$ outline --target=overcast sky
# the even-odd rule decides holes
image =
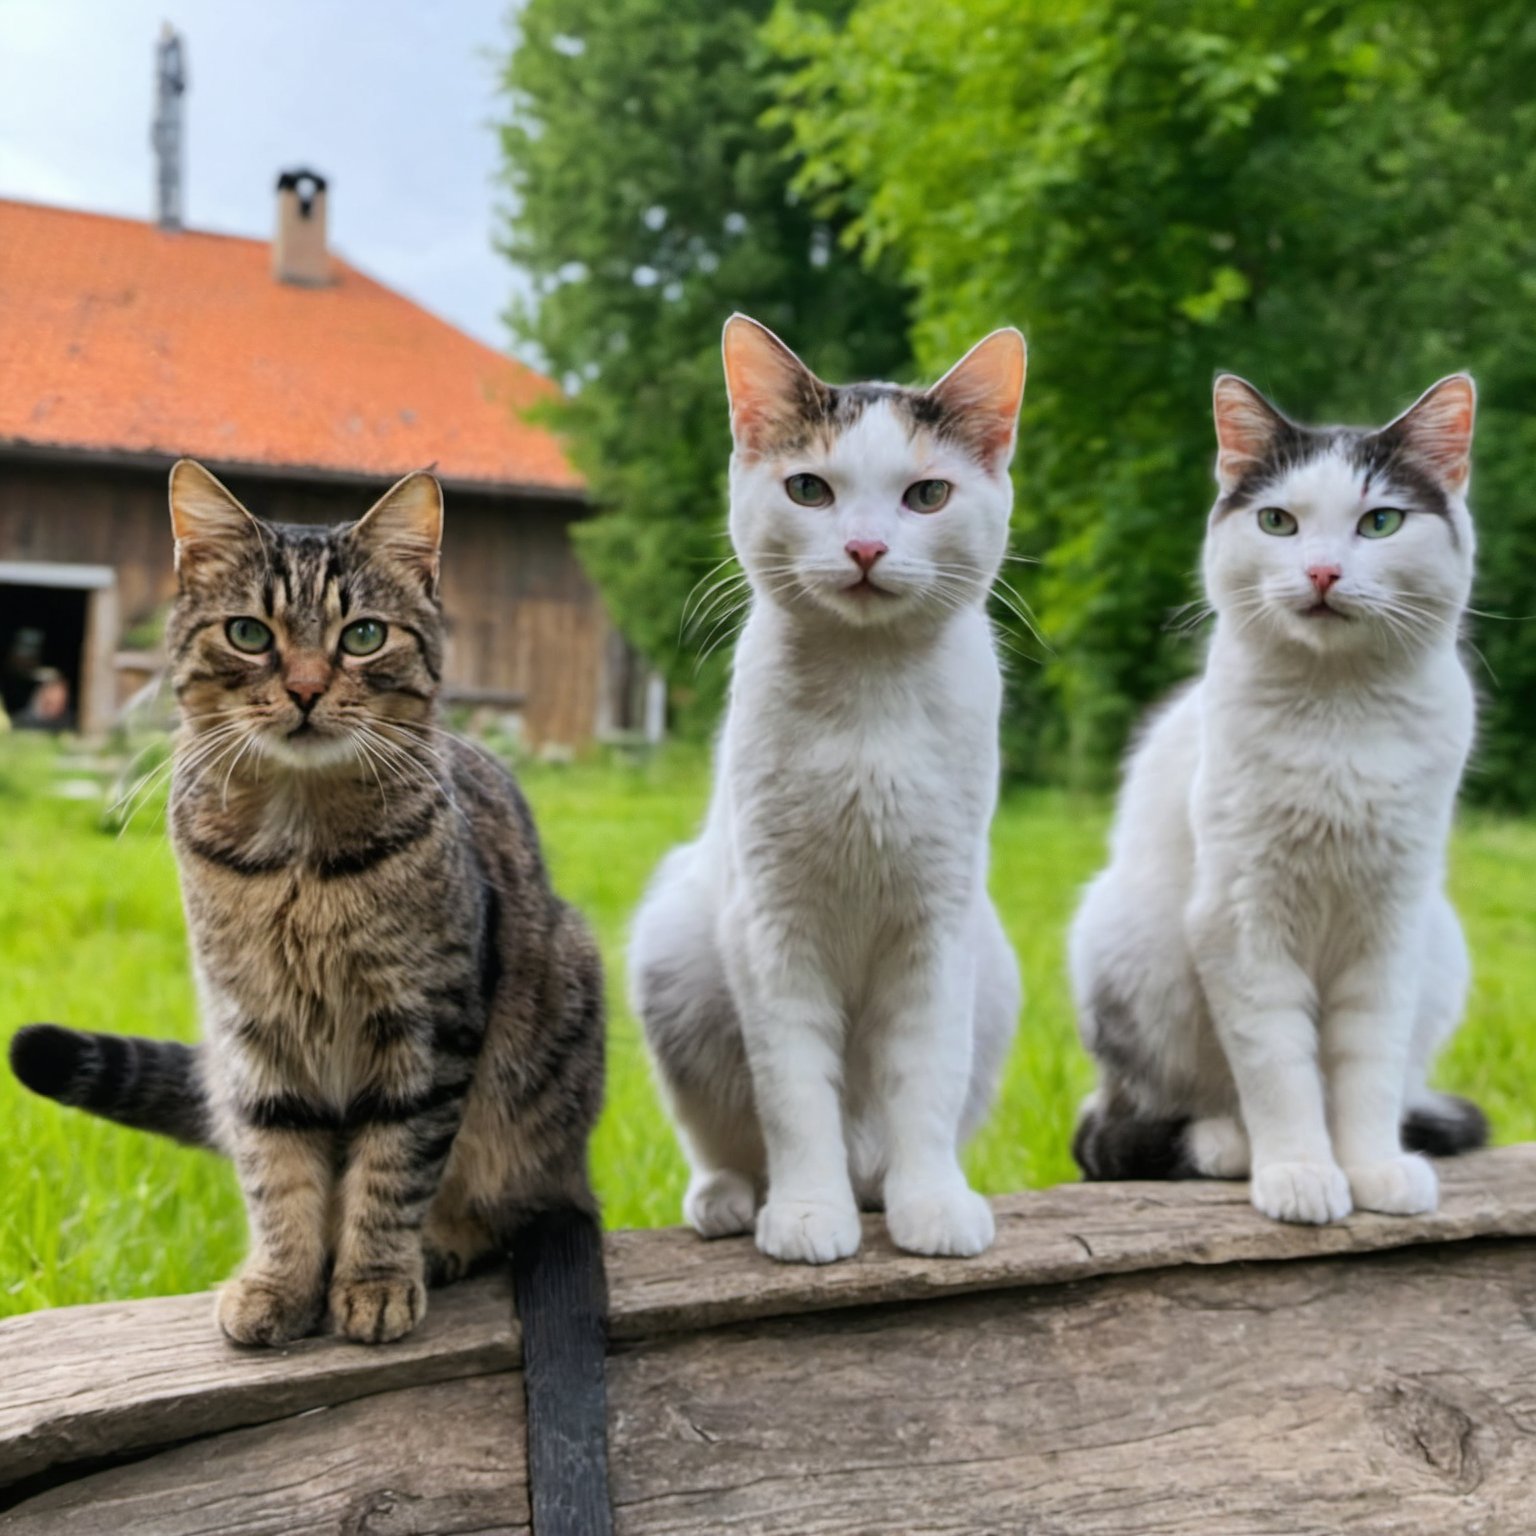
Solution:
[[[270,237],[275,177],[280,168],[306,164],[328,177],[331,243],[347,259],[495,347],[508,344],[501,318],[517,277],[492,247],[497,203],[496,60],[509,44],[507,0],[0,0],[0,195],[145,218],[153,217],[154,161],[150,147],[155,47],[161,23],[169,19],[184,36],[190,83],[184,106],[184,217],[191,228]]]

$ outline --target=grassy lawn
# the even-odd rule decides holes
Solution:
[[[196,1025],[174,869],[158,804],[145,809],[122,836],[101,830],[101,802],[59,798],[45,744],[0,737],[0,1041],[26,1020],[51,1020],[120,1031],[192,1038]],[[233,1178],[220,1160],[68,1112],[25,1094],[0,1070],[0,1314],[46,1306],[190,1290],[214,1284],[234,1267],[243,1249],[243,1220]],[[594,1148],[595,1174],[610,1225],[664,1225],[677,1220],[684,1170],[654,1093],[639,1033],[624,1003],[622,958],[627,919],[661,853],[691,832],[703,811],[708,771],[698,754],[678,752],[641,766],[621,762],[524,770],[560,890],[593,919],[608,959],[612,1021],[608,1104]],[[1100,859],[1108,808],[1058,793],[1028,792],[1006,798],[995,832],[994,887],[1024,967],[1028,999],[999,1107],[968,1155],[978,1185],[992,1193],[1072,1178],[1067,1146],[1074,1109],[1091,1076],[1076,1040],[1064,982],[1063,937],[1076,893]],[[1536,963],[1536,824],[1466,817],[1454,849],[1454,891],[1469,928],[1477,976],[1470,1018],[1442,1067],[1441,1080],[1486,1105],[1500,1141],[1536,1136],[1536,1039],[1527,1025],[1527,994]]]

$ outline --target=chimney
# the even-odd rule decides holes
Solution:
[[[316,287],[329,284],[332,280],[326,237],[326,179],[307,168],[281,172],[277,181],[277,214],[273,250],[273,273],[277,280],[297,285]]]

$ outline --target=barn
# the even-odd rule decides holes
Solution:
[[[445,485],[448,512],[441,588],[449,623],[446,699],[515,719],[530,750],[576,748],[629,724],[636,669],[574,552],[571,527],[590,512],[582,482],[553,434],[527,415],[555,386],[372,279],[327,248],[325,180],[305,170],[280,176],[272,242],[0,199],[0,659],[10,708],[40,671],[63,676],[73,717],[87,734],[106,730],[153,663],[160,619],[175,587],[165,489],[168,467],[183,454],[204,461],[256,512],[283,522],[339,521],[356,517],[400,474],[431,464]]]

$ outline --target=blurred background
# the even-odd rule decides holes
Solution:
[[[230,5],[187,0],[171,16],[138,0],[8,0],[0,10],[0,679],[11,730],[0,745],[0,1035],[30,1017],[182,1036],[196,1031],[163,807],[159,634],[172,584],[163,474],[180,453],[202,457],[260,512],[295,520],[351,518],[398,473],[434,462],[448,487],[449,714],[521,764],[564,892],[595,915],[613,973],[613,1085],[595,1156],[611,1222],[675,1221],[681,1176],[619,984],[624,924],[657,857],[698,821],[738,610],[722,582],[726,421],[718,348],[721,320],[741,308],[776,329],[824,376],[930,380],[993,326],[1018,323],[1031,340],[1009,583],[996,609],[1010,675],[994,883],[1032,991],[1001,1108],[970,1160],[988,1190],[1068,1177],[1072,1111],[1088,1080],[1062,983],[1061,936],[1079,886],[1099,861],[1115,765],[1143,708],[1200,662],[1203,630],[1187,620],[1212,483],[1211,379],[1233,369],[1303,419],[1382,423],[1445,372],[1470,368],[1482,391],[1473,487],[1482,558],[1468,652],[1483,699],[1482,734],[1451,866],[1477,960],[1476,996],[1443,1078],[1487,1103],[1502,1139],[1534,1134],[1528,994],[1536,927],[1536,501],[1525,484],[1536,459],[1536,17],[1526,4],[958,0],[560,0]],[[0,1310],[211,1283],[240,1251],[239,1205],[221,1165],[25,1101],[6,1081],[0,1105],[16,1128],[0,1149]]]

